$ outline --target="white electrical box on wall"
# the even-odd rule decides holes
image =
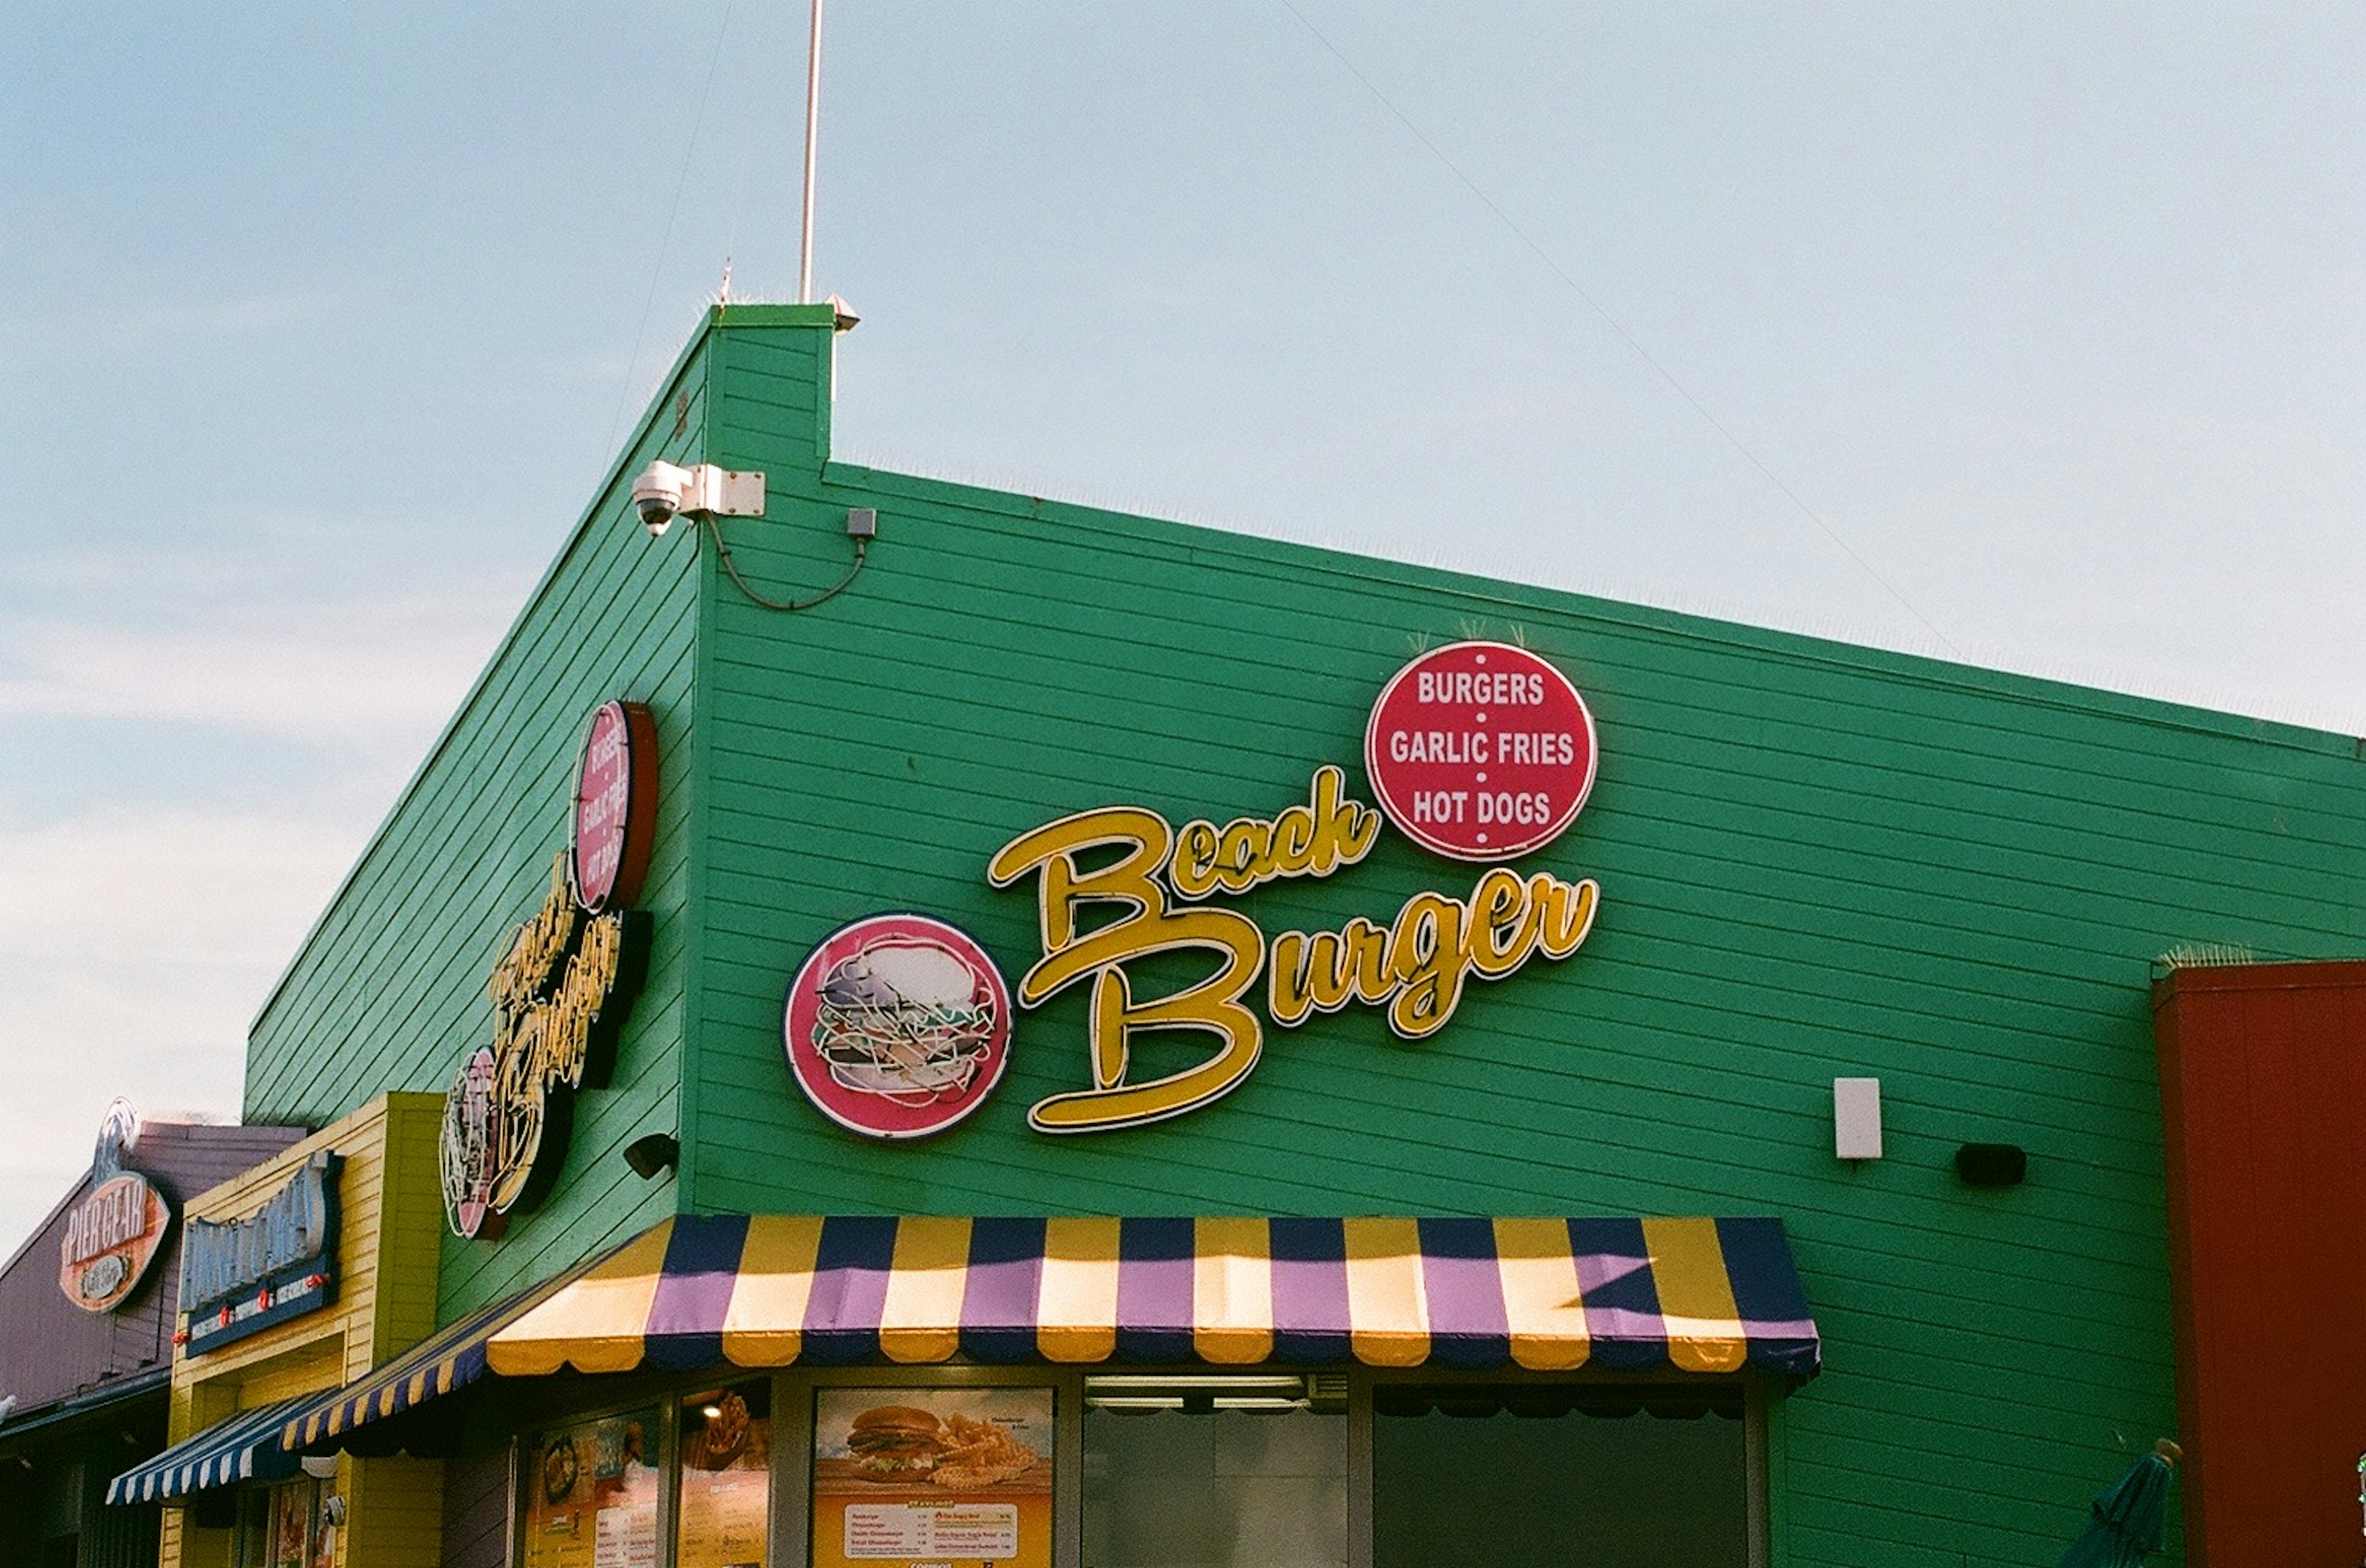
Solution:
[[[1835,1156],[1848,1160],[1879,1159],[1883,1155],[1879,1078],[1872,1077],[1840,1077],[1833,1080]]]

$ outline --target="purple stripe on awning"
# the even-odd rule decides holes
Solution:
[[[893,1261],[897,1219],[886,1216],[840,1216],[825,1219],[817,1248],[815,1278],[803,1327],[804,1359],[820,1364],[854,1364],[879,1357],[879,1329]]]
[[[475,1382],[485,1371],[487,1356],[485,1341],[480,1337],[469,1342],[453,1360],[452,1371],[447,1378],[438,1373],[428,1378],[424,1387],[427,1397],[434,1397]]]
[[[1424,1280],[1430,1321],[1431,1359],[1440,1365],[1457,1368],[1497,1367],[1509,1359],[1509,1330],[1492,1222],[1482,1217],[1422,1218],[1416,1222],[1424,1258]]]
[[[1042,1218],[981,1217],[973,1221],[962,1315],[960,1344],[962,1354],[980,1362],[1014,1363],[1034,1359],[1040,1281],[1046,1231]]]
[[[1190,1217],[1129,1218],[1121,1222],[1116,1337],[1118,1358],[1130,1361],[1175,1363],[1193,1359],[1195,1226]]]
[[[721,1331],[737,1281],[749,1224],[747,1215],[682,1216],[675,1222],[646,1325],[646,1363],[659,1370],[692,1370],[715,1364],[722,1360]]]
[[[1640,1371],[1668,1365],[1665,1328],[1639,1218],[1573,1218],[1569,1221],[1573,1251],[1592,1346],[1590,1364],[1603,1370]]]
[[[1273,1359],[1279,1362],[1320,1365],[1346,1361],[1351,1354],[1344,1228],[1338,1218],[1275,1218],[1268,1223],[1274,1337]]]
[[[1820,1337],[1799,1280],[1781,1221],[1769,1217],[1718,1218],[1716,1224],[1730,1284],[1750,1346],[1751,1365],[1804,1380],[1816,1375],[1820,1367]]]

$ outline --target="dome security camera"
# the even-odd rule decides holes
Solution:
[[[765,511],[765,475],[760,471],[731,471],[707,463],[690,468],[656,459],[635,479],[631,495],[643,524],[653,538],[662,538],[678,513],[701,518],[718,516],[762,516]]]
[[[675,517],[682,509],[693,484],[693,471],[660,460],[652,462],[635,481],[631,498],[646,528],[653,538],[662,538]]]

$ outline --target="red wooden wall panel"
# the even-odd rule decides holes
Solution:
[[[2203,1568],[2355,1568],[2366,1549],[2358,1498],[2357,1460],[2366,1450],[2366,962],[2176,968],[2156,987],[2155,1007],[2163,1103],[2181,1434],[2188,1447],[2183,1501],[2190,1562]]]

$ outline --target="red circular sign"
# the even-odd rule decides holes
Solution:
[[[578,775],[573,818],[571,869],[575,896],[585,910],[597,914],[612,907],[629,907],[637,896],[647,866],[655,820],[657,757],[654,723],[646,706],[613,700],[595,711],[587,729]]]
[[[887,914],[862,919],[833,933],[806,960],[789,988],[784,1010],[784,1044],[794,1077],[821,1112],[850,1131],[880,1139],[916,1139],[947,1129],[969,1115],[990,1096],[1008,1065],[1012,1000],[995,963],[971,937],[942,921],[912,914]]]
[[[1497,642],[1463,642],[1432,650],[1411,661],[1389,682],[1373,707],[1366,739],[1367,775],[1389,819],[1415,842],[1437,854],[1467,862],[1502,861],[1537,850],[1561,833],[1577,815],[1594,782],[1597,753],[1592,716],[1572,683],[1552,664],[1527,650]]]

